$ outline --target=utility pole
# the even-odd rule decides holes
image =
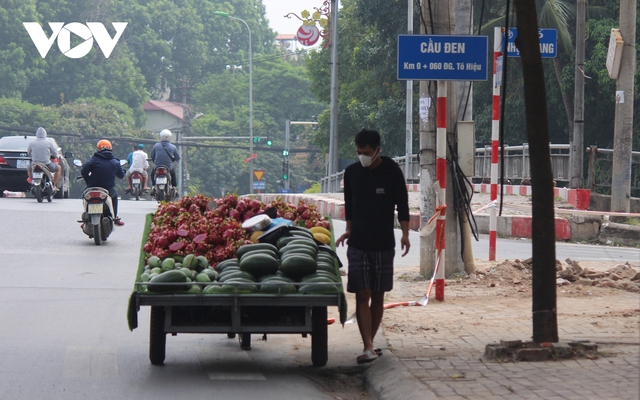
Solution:
[[[189,132],[190,116],[187,101],[187,81],[186,78],[182,80],[183,84],[183,96],[182,100],[183,112],[182,128],[177,132],[177,142],[181,144],[183,135],[189,136]],[[186,194],[184,190],[184,175],[183,177],[185,162],[185,155],[186,153],[185,146],[179,145],[180,160],[178,163],[177,180],[176,185],[179,195],[182,196]]]
[[[614,135],[614,152],[612,172],[611,201],[611,212],[630,212],[630,198],[632,150],[634,87],[634,75],[636,71],[636,14],[637,0],[620,0],[619,26],[620,33],[624,42],[616,88],[616,97]]]
[[[331,4],[330,27],[331,31],[330,35],[331,57],[331,83],[330,126],[330,136],[328,169],[329,183],[329,192],[336,192],[339,185],[330,177],[338,172],[339,149],[338,136],[338,78],[337,74],[338,62],[338,31],[337,27],[338,21],[338,0],[331,0]]]
[[[576,15],[576,40],[575,45],[576,49],[575,64],[574,118],[570,160],[571,160],[571,174],[570,187],[575,189],[583,187],[583,156],[585,151],[584,146],[584,71],[585,49],[585,34],[586,0],[577,0]]]
[[[410,158],[413,153],[412,144],[413,146],[413,80],[406,80],[406,117],[405,121],[406,125],[405,131],[406,133],[405,142],[405,180],[410,176],[411,170]],[[407,19],[407,34],[413,34],[413,0],[408,0]]]
[[[290,134],[290,121],[291,120],[287,119],[285,125],[285,144],[283,152],[284,162],[286,166],[283,170],[283,178],[284,188],[286,191],[290,190],[290,173],[289,164]]]

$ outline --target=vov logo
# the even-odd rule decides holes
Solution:
[[[52,32],[51,36],[47,37],[40,24],[36,22],[24,22],[23,24],[42,58],[45,58],[56,39],[60,51],[66,56],[73,59],[82,58],[90,52],[93,46],[94,38],[106,58],[110,58],[109,57],[127,25],[127,22],[117,22],[111,23],[117,34],[112,38],[102,23],[94,22],[89,22],[85,25],[77,22],[70,23],[65,25],[63,22],[48,22],[49,26]],[[71,49],[71,35],[72,33],[81,38],[84,41]]]

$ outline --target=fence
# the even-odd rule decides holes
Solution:
[[[586,187],[599,193],[610,194],[611,180],[611,169],[613,150],[607,149],[602,149],[592,146],[587,149],[589,156],[589,163],[587,183]],[[530,178],[529,144],[524,144],[519,146],[505,146],[503,155],[504,161],[504,180],[519,181]],[[570,180],[570,144],[550,144],[550,153],[554,179],[559,186],[565,186]],[[490,177],[491,161],[491,147],[487,145],[482,148],[476,148],[474,162],[476,174],[472,177],[475,182],[489,181]],[[633,158],[631,173],[631,192],[633,197],[640,197],[640,152],[632,152]],[[321,179],[322,192],[337,192],[342,191],[342,180],[344,171],[329,176]],[[410,172],[406,177],[407,183],[419,183],[420,166],[416,154],[409,157]],[[405,172],[406,156],[393,158],[400,166]]]
[[[587,150],[589,157],[588,164],[587,183],[586,187],[597,193],[611,195],[611,183],[613,159],[613,150],[609,149],[600,149],[595,146],[590,146]],[[631,172],[631,197],[640,197],[640,152],[634,151],[632,153]]]

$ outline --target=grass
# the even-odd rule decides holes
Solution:
[[[640,226],[640,218],[627,218],[623,220],[620,223],[628,225],[639,226]]]

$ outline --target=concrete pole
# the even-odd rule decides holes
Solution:
[[[634,76],[636,69],[636,14],[637,0],[620,0],[619,28],[624,42],[619,73],[616,86],[616,98],[614,136],[614,152],[612,173],[611,202],[611,212],[630,212],[630,197],[632,150],[634,87]]]
[[[331,77],[330,132],[329,155],[329,167],[328,171],[329,181],[329,192],[336,192],[339,185],[330,177],[338,172],[338,161],[339,157],[338,152],[339,147],[338,144],[338,78],[337,74],[338,62],[338,31],[337,27],[338,21],[338,0],[331,0],[331,5],[330,26],[331,32],[330,36],[331,56]]]
[[[412,146],[413,142],[413,80],[406,80],[406,138],[405,149],[406,147],[405,156],[405,180],[410,176],[411,170],[410,159],[413,152]],[[413,0],[407,0],[408,7],[407,14],[407,34],[413,34]]]
[[[420,111],[419,136],[420,149],[418,155],[420,166],[420,196],[421,230],[427,222],[436,212],[435,172],[436,156],[436,132],[435,109],[432,99],[435,92],[435,82],[420,81],[419,85]],[[435,237],[435,231],[428,235],[420,237],[420,274],[427,277],[432,277],[436,264],[433,256],[436,252]],[[420,4],[422,15],[429,16],[428,2],[421,0]],[[430,27],[421,22],[419,31],[423,34],[432,34]]]
[[[288,118],[285,123],[285,149],[286,155],[284,155],[284,159],[285,163],[289,163],[290,136],[290,121]],[[283,176],[284,184],[284,189],[289,190],[290,188],[290,169],[289,167],[288,175],[286,180],[285,181]]]
[[[570,158],[571,162],[571,174],[570,187],[576,189],[583,187],[583,166],[584,144],[584,70],[585,48],[585,34],[586,0],[577,0],[576,15],[576,34],[575,77],[574,106],[574,117],[572,141]]]
[[[421,229],[436,212],[436,191],[434,187],[437,183],[436,178],[436,136],[435,101],[437,97],[437,89],[436,82],[420,81],[420,107],[421,111],[420,126],[420,169],[421,201],[420,205],[421,217]],[[426,27],[421,23],[421,33],[430,34],[449,34],[453,33],[455,2],[447,0],[437,0],[430,3],[432,8],[429,10],[429,3],[421,1],[422,13],[425,17]],[[435,269],[436,235],[434,231],[428,235],[421,236],[420,247],[420,273],[424,276],[432,276]],[[445,263],[449,265],[444,273],[449,273],[449,268],[455,268],[455,262],[450,262],[449,255],[456,256],[457,246],[450,247],[450,240],[455,240],[457,235],[449,233],[452,225],[447,217],[446,246],[454,250],[446,253],[447,259]],[[450,111],[455,113],[455,101],[447,103],[447,107],[454,107]],[[453,85],[448,87],[449,93],[454,93]],[[453,213],[453,207],[448,207],[447,214]],[[455,229],[458,223],[453,223]]]

